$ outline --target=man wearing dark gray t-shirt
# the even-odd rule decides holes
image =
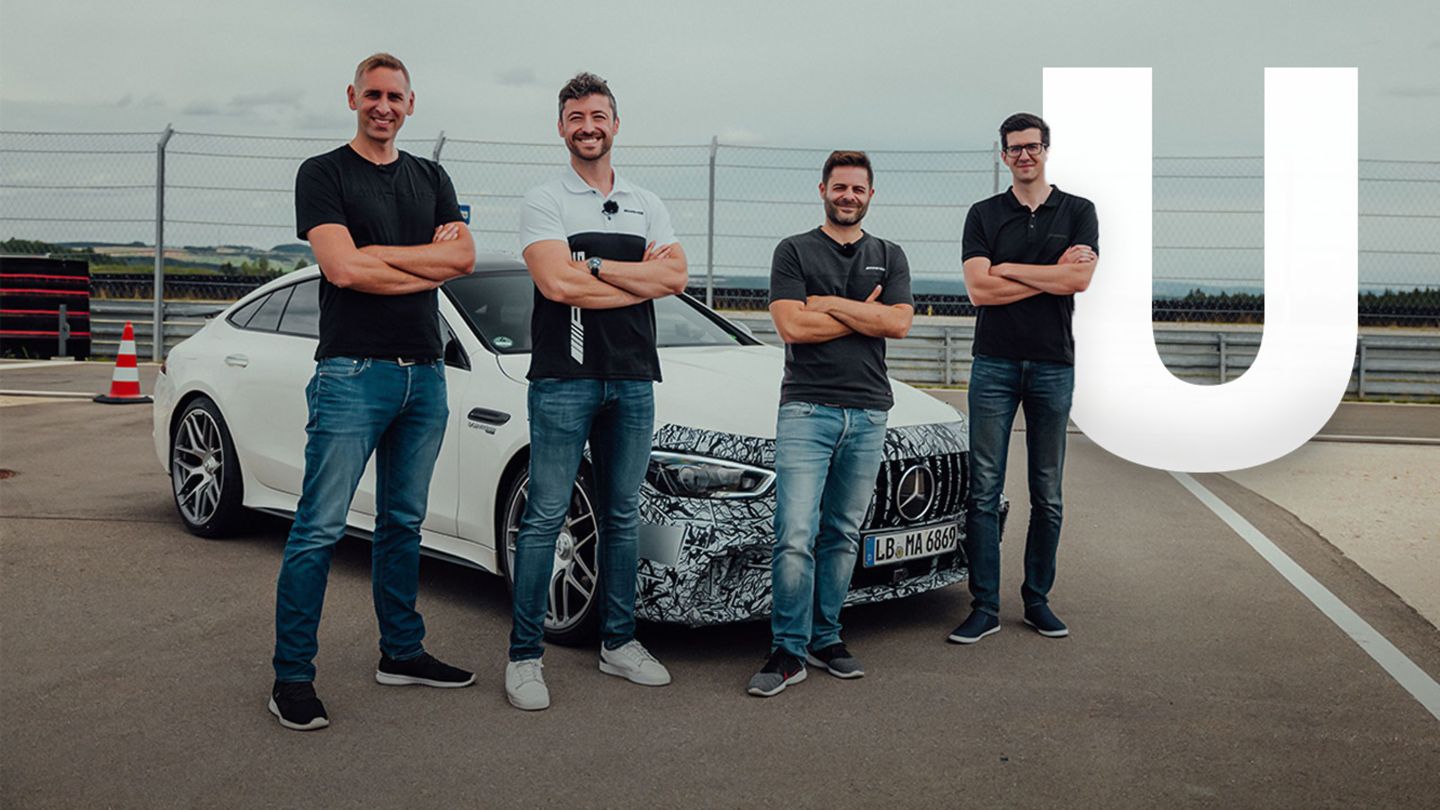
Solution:
[[[839,617],[855,563],[860,529],[881,463],[888,411],[894,404],[884,361],[885,338],[902,338],[908,333],[913,313],[908,263],[903,251],[896,245],[863,232],[861,223],[873,196],[873,171],[864,152],[836,151],[826,160],[819,189],[826,221],[815,230],[789,237],[777,245],[772,262],[770,312],[787,350],[776,436],[776,543],[772,557],[772,650],[766,665],[749,681],[748,693],[767,698],[806,678],[806,662],[843,679],[864,676],[864,669],[841,641]]]

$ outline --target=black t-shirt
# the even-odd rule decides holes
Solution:
[[[788,300],[805,301],[809,295],[831,295],[864,301],[878,284],[883,287],[878,302],[889,305],[913,303],[908,262],[905,252],[895,244],[866,233],[848,249],[835,241],[819,228],[782,239],[773,253],[769,301]],[[889,409],[894,401],[886,371],[885,339],[854,333],[823,343],[787,344],[781,403],[799,401],[850,408]]]
[[[988,258],[992,264],[1013,263],[1054,265],[1071,245],[1086,244],[1099,253],[1098,223],[1094,206],[1089,200],[1065,193],[1054,186],[1047,200],[1033,212],[1016,198],[1011,189],[971,206],[965,223],[962,246],[962,261],[977,257]],[[1018,360],[1039,360],[1074,364],[1074,345],[1072,328],[1073,296],[1042,293],[1013,303],[993,306],[979,306],[972,353]]]
[[[360,156],[348,144],[309,159],[300,166],[296,183],[297,234],[303,240],[315,226],[334,223],[346,226],[357,248],[370,245],[409,246],[429,244],[438,225],[462,220],[453,186],[447,174],[437,163],[400,151],[397,161],[379,166]],[[436,290],[389,296],[339,288],[325,279],[321,267],[319,335],[315,359],[333,356],[439,358],[443,350],[437,314]]]

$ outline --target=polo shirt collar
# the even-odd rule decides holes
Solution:
[[[1063,193],[1057,185],[1051,184],[1052,191],[1044,203],[1039,206],[1040,209],[1057,207],[1061,194]],[[1029,210],[1028,206],[1019,201],[1014,192],[1013,185],[1007,189],[1006,196],[1008,202],[1011,208],[1017,210]]]
[[[572,193],[581,194],[598,191],[589,185],[576,171],[573,166],[567,163],[566,171],[562,176],[562,182],[565,188]],[[620,194],[633,194],[633,187],[612,166],[612,173],[613,181],[611,197]]]

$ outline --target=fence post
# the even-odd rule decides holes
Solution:
[[[718,148],[718,136],[712,136],[709,154],[708,216],[707,237],[707,264],[706,293],[705,300],[707,307],[713,307],[714,279],[714,246],[715,224],[716,176],[716,164]]]
[[[64,357],[68,355],[67,344],[71,331],[68,325],[68,306],[64,304],[60,304],[58,311],[59,324],[57,328],[58,344],[58,350],[57,357]]]
[[[999,194],[1000,176],[999,172],[1000,168],[999,145],[999,141],[992,141],[992,194]]]
[[[1363,337],[1357,337],[1358,354],[1357,399],[1365,399],[1366,371],[1367,349]]]
[[[437,163],[440,161],[441,153],[446,142],[446,136],[444,130],[441,130],[438,135],[432,153],[432,160]]]
[[[1226,383],[1228,370],[1227,365],[1227,340],[1224,332],[1217,333],[1219,354],[1219,382],[1222,384]]]
[[[944,332],[944,371],[943,376],[944,384],[948,386],[953,384],[953,348],[952,331],[951,327],[946,326]]]
[[[164,357],[164,316],[163,307],[164,285],[164,206],[166,147],[174,132],[172,124],[167,124],[159,139],[157,146],[156,181],[155,254],[153,282],[153,339],[151,359],[159,363]]]

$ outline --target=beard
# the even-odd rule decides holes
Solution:
[[[843,214],[835,203],[827,198],[824,202],[825,213],[827,220],[836,225],[846,227],[855,225],[860,223],[868,211],[868,202],[860,204],[855,212],[849,215]]]
[[[566,139],[567,148],[574,157],[583,161],[595,161],[607,156],[613,144],[609,136],[602,134],[600,137],[600,151],[596,154],[592,156],[588,156],[581,151],[581,148],[574,137]]]

